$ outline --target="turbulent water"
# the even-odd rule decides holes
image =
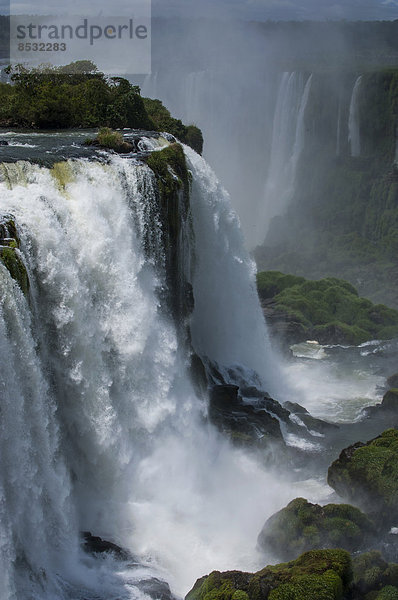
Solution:
[[[137,581],[154,573],[167,579],[176,592],[183,593],[204,573],[215,568],[254,568],[261,565],[255,550],[256,537],[265,518],[296,493],[242,452],[234,449],[209,426],[203,424],[204,400],[196,395],[186,371],[187,363],[175,324],[160,300],[166,279],[154,178],[146,164],[116,156],[106,161],[73,159],[46,169],[23,161],[1,165],[1,213],[15,215],[21,239],[21,252],[32,284],[28,301],[0,262],[1,397],[0,446],[0,600],[134,598],[142,596]],[[228,198],[207,164],[191,150],[185,151],[193,175],[192,196],[195,265],[185,265],[192,279],[196,305],[192,318],[193,343],[197,352],[218,363],[221,369],[254,377],[270,385],[277,374],[254,286],[254,268],[244,249],[237,218],[230,208]],[[137,558],[126,563],[91,558],[81,550],[79,531],[88,531],[122,545]],[[152,239],[149,251],[143,242]]]

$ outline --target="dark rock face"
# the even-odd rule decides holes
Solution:
[[[289,345],[303,342],[309,339],[307,330],[303,324],[297,321],[295,317],[287,314],[286,311],[279,309],[275,300],[271,298],[263,299],[260,296],[260,300],[264,315],[272,333],[275,337],[285,344]]]
[[[337,425],[331,424],[312,417],[304,408],[291,402],[290,407],[295,410],[289,411],[287,403],[283,406],[277,401],[262,393],[255,388],[240,388],[236,385],[224,384],[213,386],[210,391],[209,410],[209,419],[221,432],[229,437],[235,444],[262,451],[270,449],[273,453],[272,445],[277,444],[279,456],[266,457],[270,459],[274,457],[277,462],[286,461],[286,465],[305,466],[312,447],[319,448],[320,443],[328,444],[327,435],[334,436],[339,429]],[[317,446],[309,445],[307,449],[302,449],[285,443],[285,433],[307,440]],[[250,396],[242,397],[241,391],[250,392]],[[282,426],[284,431],[282,435]]]
[[[297,415],[310,414],[307,409],[298,404],[293,402],[288,401],[284,403],[284,407],[292,413]]]
[[[175,596],[173,595],[167,582],[160,580],[156,578],[150,578],[146,580],[141,580],[137,583],[137,587],[145,594],[154,600],[175,600]]]
[[[342,548],[351,552],[366,548],[368,543],[372,540],[376,532],[375,526],[369,518],[358,509],[350,505],[344,504],[331,504],[324,506],[313,504],[302,498],[297,498],[291,502],[283,509],[268,519],[259,535],[258,542],[259,547],[268,554],[270,553],[283,561],[290,560],[300,554],[311,549],[332,548]]]
[[[123,561],[132,560],[132,555],[127,551],[115,544],[105,540],[97,536],[93,536],[90,532],[82,532],[83,542],[83,546],[85,551],[90,554],[94,554],[111,553],[118,559]]]
[[[273,441],[284,444],[279,421],[268,413],[265,406],[256,407],[250,404],[245,404],[239,394],[239,387],[232,385],[216,385],[210,390],[209,419],[217,426],[219,430],[228,435],[234,443],[264,448],[268,442]]]
[[[398,388],[398,373],[396,373],[388,378],[387,380],[387,384],[390,389],[393,388]]]
[[[386,431],[380,436],[366,443],[359,442],[342,451],[339,457],[330,467],[328,473],[328,483],[339,495],[352,501],[359,506],[379,524],[384,528],[398,523],[398,432],[395,428]]]
[[[398,389],[394,388],[391,389],[385,394],[381,403],[374,406],[369,407],[363,410],[363,414],[368,417],[387,416],[390,420],[390,425],[394,426],[394,427],[398,426]]]

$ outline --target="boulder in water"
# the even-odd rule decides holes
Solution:
[[[137,582],[137,586],[139,590],[154,600],[176,600],[170,589],[170,587],[168,583],[157,578],[149,578]]]
[[[130,560],[134,557],[126,550],[111,542],[105,540],[100,537],[91,535],[91,532],[86,531],[82,533],[83,541],[83,546],[85,551],[90,554],[112,553],[117,559],[125,561]]]
[[[258,538],[258,545],[265,552],[274,556],[283,561],[290,560],[302,553],[311,549],[332,548],[342,548],[351,552],[364,549],[373,538],[376,532],[375,527],[371,520],[357,508],[346,504],[331,504],[324,506],[313,504],[302,498],[297,498],[267,520]]]

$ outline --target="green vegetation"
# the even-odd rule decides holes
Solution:
[[[311,504],[303,498],[296,498],[283,509],[274,515],[266,522],[258,540],[260,546],[264,551],[273,553],[282,560],[289,560],[310,549],[331,548],[342,548],[351,552],[359,550],[375,533],[374,526],[370,519],[358,509],[350,505],[344,504],[330,504],[323,507],[316,504]]]
[[[299,324],[301,340],[315,339],[322,343],[338,343],[359,344],[372,339],[389,339],[398,335],[398,312],[383,305],[375,305],[369,300],[359,297],[358,293],[352,285],[345,281],[334,278],[328,278],[317,281],[308,281],[303,278],[274,271],[259,273],[257,277],[258,290],[261,301],[267,305],[269,309],[277,313],[279,320],[285,320]]]
[[[360,442],[342,451],[339,457],[330,467],[328,473],[328,484],[342,496],[358,503],[375,520],[384,524],[394,523],[398,516],[398,430],[391,428],[378,437],[364,444]]]
[[[201,130],[194,125],[185,126],[181,121],[171,117],[170,112],[165,108],[160,100],[155,99],[143,98],[144,105],[148,114],[155,125],[156,130],[170,133],[184,143],[192,147],[197,152],[201,154],[203,150],[203,138]]]
[[[94,64],[89,61],[79,61],[62,67],[51,67],[44,65],[40,68],[29,70],[22,65],[7,68],[13,84],[0,83],[0,126],[48,129],[105,127],[112,128],[130,128],[169,132],[201,153],[203,143],[202,134],[198,128],[192,125],[186,126],[179,120],[173,118],[160,101],[141,98],[139,87],[120,77],[107,78],[103,73],[99,72]]]
[[[0,260],[9,272],[11,276],[18,284],[24,294],[28,297],[29,289],[29,280],[26,268],[19,251],[20,246],[20,242],[15,223],[12,218],[5,218],[0,224]]]
[[[274,566],[269,566],[254,574],[235,571],[222,573],[215,571],[208,576],[198,580],[193,588],[186,596],[186,600],[247,600],[303,600],[341,600],[344,592],[348,589],[352,579],[351,559],[348,553],[343,550],[332,550],[315,550],[304,554],[294,561]]]
[[[125,141],[123,136],[120,132],[114,131],[112,129],[104,127],[100,129],[98,134],[96,138],[92,140],[87,140],[85,145],[97,145],[102,148],[107,149],[113,150],[119,153],[127,153],[133,150],[133,145]]]

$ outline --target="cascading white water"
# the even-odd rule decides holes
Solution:
[[[25,163],[2,165],[0,212],[14,215],[20,229],[22,251],[31,279],[30,305],[1,264],[0,342],[1,346],[0,499],[0,530],[1,600],[31,600],[137,598],[143,595],[137,587],[137,569],[108,559],[92,559],[80,550],[79,530],[89,530],[121,545],[165,576],[179,593],[185,592],[199,576],[213,569],[262,567],[255,550],[256,537],[266,517],[300,492],[279,480],[250,458],[223,441],[211,426],[203,426],[203,402],[192,390],[175,325],[160,305],[158,291],[166,279],[159,241],[161,224],[156,218],[155,178],[146,165],[114,156],[108,164],[75,159],[48,169]],[[266,384],[271,370],[266,332],[254,287],[254,271],[244,250],[238,223],[218,182],[201,158],[186,150],[193,177],[193,219],[196,241],[197,270],[192,279],[196,304],[191,326],[196,349],[226,367],[239,365],[248,371],[255,368]],[[144,250],[144,240],[152,240],[150,258]]]
[[[278,367],[274,359],[259,301],[255,283],[256,266],[246,253],[243,237],[236,214],[231,208],[229,197],[206,162],[189,148],[185,148],[190,167],[194,173],[192,195],[192,209],[195,232],[197,263],[194,279],[195,305],[192,324],[193,343],[198,353],[211,359],[221,365],[236,366],[246,371],[259,374],[263,384],[271,394],[277,392]]]
[[[260,207],[256,239],[258,244],[263,243],[271,219],[277,215],[281,215],[286,209],[292,197],[298,162],[305,145],[305,114],[310,94],[313,75],[309,76],[305,83],[301,72],[285,72],[282,76],[277,96],[274,117],[270,165],[264,193],[264,200]]]
[[[359,111],[359,100],[362,76],[359,76],[356,80],[354,85],[350,103],[348,128],[349,134],[348,140],[350,145],[352,157],[359,157],[361,154],[360,120]]]

